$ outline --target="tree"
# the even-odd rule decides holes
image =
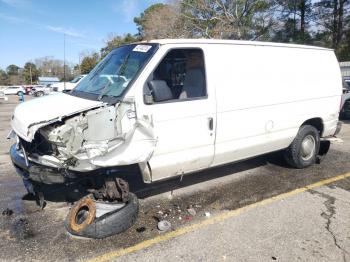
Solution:
[[[6,71],[5,71],[1,69],[0,70],[0,85],[8,85],[10,84],[8,75],[7,75]]]
[[[168,4],[156,4],[149,7],[138,17],[133,18],[138,27],[139,35],[142,39],[163,38],[184,38],[188,37],[195,38],[203,37],[208,38],[249,39],[264,39],[268,37],[274,22],[273,10],[274,0],[183,0]]]
[[[26,84],[31,84],[35,83],[38,79],[39,75],[39,70],[37,69],[35,64],[30,62],[28,62],[24,65],[24,69],[23,71],[24,77]]]
[[[315,4],[315,13],[318,18],[316,22],[319,28],[319,34],[323,34],[324,38],[323,40],[325,45],[331,47],[335,49],[338,54],[341,51],[346,35],[349,30],[350,10],[350,0],[321,0]]]
[[[311,35],[309,31],[309,24],[313,18],[312,5],[312,0],[277,0],[277,15],[279,19],[281,25],[279,30],[277,30],[273,39],[274,41],[283,42],[288,42],[301,43],[303,44],[311,42]]]
[[[193,36],[211,38],[238,39],[242,39],[255,40],[268,38],[271,29],[274,24],[274,18],[273,11],[274,1],[270,0],[181,0],[182,14],[186,19],[186,26]]]
[[[152,39],[167,38],[181,38],[192,37],[191,32],[186,29],[185,22],[186,18],[181,14],[181,5],[178,3],[174,3],[172,4],[155,4],[146,9],[139,17],[135,17],[134,20],[138,28],[139,34],[139,38],[148,40]]]
[[[58,79],[63,79],[64,77],[64,63],[63,61],[58,59],[54,59],[53,57],[47,56],[45,57],[35,59],[35,64],[37,68],[39,71],[40,75],[45,76],[52,76],[60,78]],[[71,67],[72,69],[72,64],[66,63],[66,80],[71,79],[73,78]]]
[[[102,59],[104,57],[111,51],[115,48],[116,48],[122,45],[131,43],[139,41],[139,40],[136,36],[129,34],[125,34],[127,35],[121,36],[110,35],[106,41],[106,46],[104,47],[100,50],[101,55]]]
[[[85,56],[82,60],[80,67],[81,73],[84,74],[88,74],[96,65],[99,61],[99,57],[98,53],[92,53],[91,55]]]
[[[18,75],[19,73],[19,69],[21,68],[16,65],[12,64],[10,65],[6,68],[6,70],[8,75]]]
[[[350,61],[350,30],[348,29],[345,34],[343,43],[340,46],[338,50],[338,57],[339,61]],[[350,17],[348,17],[347,25],[349,25],[350,23]]]
[[[145,23],[148,19],[149,14],[156,12],[165,6],[165,5],[161,3],[157,3],[157,4],[152,5],[146,9],[141,13],[139,17],[135,17],[134,20],[134,22],[137,26],[138,31],[138,35],[141,39],[145,37],[144,27]]]
[[[24,80],[23,73],[20,67],[16,65],[12,64],[6,68],[6,70],[8,78],[8,83],[11,84],[17,85],[20,84],[24,84]]]

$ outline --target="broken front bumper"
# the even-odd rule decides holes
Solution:
[[[68,182],[69,179],[76,177],[76,174],[69,170],[56,168],[40,165],[31,161],[28,161],[28,166],[24,156],[21,149],[17,149],[16,144],[13,144],[10,149],[10,154],[12,162],[17,172],[22,178],[31,180],[31,181],[40,183],[49,184],[60,184]]]
[[[82,172],[70,170],[65,168],[58,168],[47,166],[33,162],[28,159],[28,164],[27,166],[25,158],[21,149],[17,149],[16,144],[13,144],[10,149],[10,154],[12,162],[17,172],[22,178],[26,187],[27,186],[25,181],[29,181],[34,183],[36,185],[46,185],[63,184],[67,185],[71,183],[79,182],[87,179],[91,181],[94,180],[95,183],[103,180],[110,175],[115,175],[120,174],[129,175],[133,173],[139,172],[138,166],[122,166],[98,169],[86,172]]]

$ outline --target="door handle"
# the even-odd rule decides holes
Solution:
[[[210,117],[208,119],[208,124],[209,130],[211,130],[212,132],[214,124],[213,119],[214,118]]]

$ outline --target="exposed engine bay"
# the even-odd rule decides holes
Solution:
[[[147,163],[153,153],[156,142],[153,132],[152,123],[152,119],[138,119],[133,100],[120,102],[115,105],[110,105],[104,104],[97,108],[81,112],[68,117],[63,117],[54,121],[47,121],[47,124],[41,123],[34,135],[34,139],[29,142],[19,136],[19,144],[24,150],[29,160],[42,165],[59,168],[65,168],[76,171],[89,171],[103,167],[109,167],[134,164],[139,163]]]

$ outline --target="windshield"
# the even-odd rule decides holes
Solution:
[[[71,79],[70,83],[77,83],[82,77],[83,76],[79,76],[75,77],[72,81]]]
[[[94,99],[100,100],[104,97],[120,97],[131,81],[133,81],[138,73],[154,53],[157,45],[153,44],[134,44],[120,47],[113,50],[80,82],[73,92],[84,93],[94,96]]]

